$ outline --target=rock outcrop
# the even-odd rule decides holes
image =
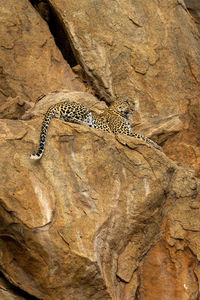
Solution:
[[[15,2],[8,0],[1,4],[1,35],[0,62],[0,104],[5,105],[8,97],[13,98],[20,97],[21,101],[27,101],[31,102],[35,101],[41,94],[45,94],[61,88],[65,88],[71,90],[84,90],[84,86],[76,78],[68,64],[57,47],[47,24],[40,16],[33,7],[29,1],[25,0]]]
[[[0,209],[1,221],[0,236],[1,270],[11,283],[40,299],[64,299],[67,294],[67,299],[134,299],[136,292],[140,294],[138,277],[142,269],[141,260],[151,248],[158,247],[162,234],[162,228],[166,227],[166,242],[172,250],[178,248],[181,252],[186,246],[188,252],[195,253],[198,258],[198,237],[195,242],[194,233],[198,236],[199,200],[199,184],[192,171],[179,167],[161,152],[154,149],[140,140],[120,135],[115,139],[114,135],[84,126],[67,123],[53,119],[49,131],[44,157],[38,162],[30,161],[29,155],[37,147],[41,123],[41,118],[36,107],[33,119],[21,121],[11,120],[1,120],[1,154],[2,165],[1,170]],[[62,94],[54,93],[38,102],[41,111],[44,104],[62,99],[79,100],[84,97],[90,107],[98,105],[96,99],[85,93],[74,93]],[[192,284],[197,286],[196,278],[193,274]],[[141,275],[142,283],[148,268]],[[143,265],[148,264],[149,253]],[[149,283],[146,279],[144,286]]]
[[[200,32],[200,2],[197,0],[185,0],[185,5],[186,3],[187,8],[193,17],[196,24]]]
[[[200,42],[198,29],[183,0],[151,1],[117,1],[23,0],[15,3],[9,0],[1,4],[0,91],[0,149],[1,153],[0,194],[0,299],[84,300],[88,299],[141,300],[155,299],[162,300],[195,300],[200,298],[200,251],[200,202],[199,183],[200,157],[199,147],[200,131],[200,102],[199,98],[200,68]],[[37,149],[43,115],[51,104],[66,100],[82,103],[98,113],[102,112],[108,103],[123,95],[135,98],[136,110],[131,120],[133,130],[152,138],[163,146],[163,153],[137,139],[120,135],[115,135],[54,119],[50,123],[44,155],[40,161],[30,161],[29,156]]]
[[[0,299],[3,300],[26,300],[28,295],[24,292],[21,291],[23,290],[19,290],[8,282],[2,275],[1,273],[0,275]],[[34,300],[33,298],[32,300]]]
[[[199,181],[196,181],[192,174],[191,170],[181,168],[175,171],[172,181],[172,186],[169,187],[170,192],[168,196],[168,200],[165,204],[163,223],[162,228],[164,233],[161,240],[150,250],[143,262],[139,271],[141,284],[139,290],[140,299],[153,299],[157,300],[162,299],[199,299],[199,284],[200,266],[199,268],[200,243],[199,239],[200,235],[200,227],[199,225],[200,211]]]

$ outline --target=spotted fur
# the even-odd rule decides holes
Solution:
[[[117,100],[110,105],[110,107],[101,114],[98,114],[90,110],[83,105],[75,102],[70,102],[66,101],[50,106],[45,115],[42,125],[40,137],[40,144],[37,153],[31,155],[29,158],[39,160],[42,156],[44,151],[47,132],[50,122],[52,118],[57,118],[67,122],[69,122],[87,125],[91,127],[116,134],[123,134],[135,137],[141,139],[149,144],[153,146],[157,149],[161,150],[161,147],[154,142],[150,139],[132,131],[129,122],[129,117],[133,114],[135,105],[133,101],[127,99],[125,100]]]

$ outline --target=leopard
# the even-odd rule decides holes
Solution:
[[[135,101],[126,97],[125,99],[118,99],[112,102],[108,108],[104,110],[101,114],[94,112],[84,105],[80,103],[67,101],[60,102],[56,104],[51,105],[45,114],[42,124],[41,129],[38,151],[35,153],[31,154],[30,159],[39,160],[43,155],[45,148],[47,133],[50,124],[51,118],[56,118],[67,122],[90,126],[92,128],[105,131],[116,135],[121,134],[134,137],[142,140],[156,149],[162,151],[162,149],[157,143],[150,139],[138,133],[133,132],[131,128],[129,120],[131,116],[135,110]]]

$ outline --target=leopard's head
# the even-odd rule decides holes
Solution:
[[[133,114],[135,106],[135,101],[132,99],[127,97],[125,98],[116,99],[110,106],[109,109],[110,110],[116,113],[125,118],[128,118]]]

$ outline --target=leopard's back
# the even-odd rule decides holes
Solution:
[[[69,102],[65,101],[58,104],[57,109],[55,116],[55,118],[61,119],[62,120],[66,122],[78,123],[79,124],[86,122],[84,123],[89,123],[91,118],[91,111],[85,106],[79,103],[73,102]]]

